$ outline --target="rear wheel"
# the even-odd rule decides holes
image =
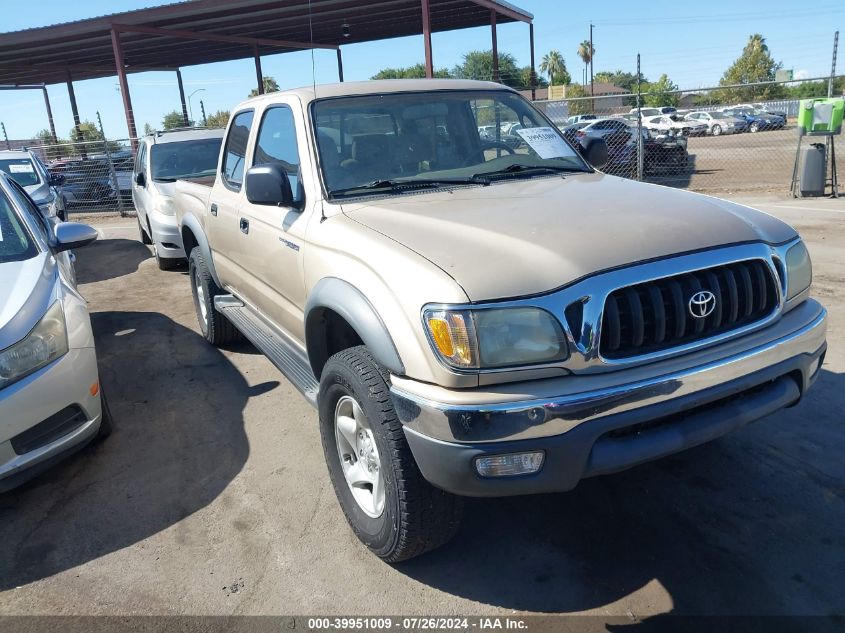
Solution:
[[[223,293],[214,281],[210,274],[199,247],[195,247],[191,252],[188,262],[193,298],[198,321],[202,334],[207,341],[216,346],[223,345],[241,339],[241,334],[230,321],[214,308],[214,297]]]
[[[750,124],[749,129],[750,132],[755,133],[759,131],[760,129],[760,123],[755,121]]]
[[[716,124],[711,128],[711,132],[713,136],[718,136],[722,134],[722,129],[720,125]]]
[[[339,352],[329,359],[322,373],[319,402],[321,440],[331,480],[342,510],[357,537],[374,553],[387,562],[397,562],[414,557],[436,548],[450,540],[459,529],[463,500],[434,487],[424,479],[415,462],[390,399],[387,377],[364,346],[359,346]]]

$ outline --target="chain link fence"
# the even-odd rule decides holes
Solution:
[[[800,138],[796,124],[800,99],[772,99],[740,103],[725,99],[725,88],[665,92],[661,106],[641,105],[638,112],[636,94],[617,94],[535,102],[575,145],[592,137],[603,138],[608,146],[608,162],[603,171],[617,176],[709,193],[756,192],[789,193]],[[825,139],[804,137],[802,149]],[[842,182],[844,159],[837,164],[838,179]]]
[[[135,215],[132,199],[132,173],[134,161],[133,139],[118,139],[31,145],[26,148],[36,153],[52,174],[58,174],[65,177],[61,188],[68,220],[75,215],[118,213],[122,216]]]

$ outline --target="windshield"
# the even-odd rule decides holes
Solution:
[[[527,102],[518,95],[503,91],[434,91],[422,93],[403,93],[327,99],[314,102],[313,109],[321,169],[329,196],[367,195],[400,183],[406,186],[466,183],[489,184],[488,177],[519,178],[563,171],[592,171],[555,127],[551,125]]]
[[[151,175],[154,180],[170,180],[211,175],[215,173],[217,167],[222,138],[210,138],[204,139],[156,144],[151,147]]]
[[[29,259],[37,255],[37,249],[25,226],[15,211],[5,192],[0,190],[0,264]]]
[[[19,159],[0,159],[0,169],[7,174],[22,186],[24,187],[38,184],[40,181],[39,177],[32,162],[29,158],[21,158]]]

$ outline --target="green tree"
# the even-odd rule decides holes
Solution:
[[[595,53],[595,48],[591,44],[589,40],[585,40],[578,46],[577,53],[583,62],[585,66],[585,77],[586,75],[587,66],[591,63]]]
[[[162,126],[164,130],[169,130],[179,128],[186,127],[184,118],[182,112],[174,110],[166,114],[165,115],[162,122]],[[192,126],[194,122],[188,121],[188,127]]]
[[[492,50],[472,51],[464,54],[463,63],[453,68],[452,75],[457,78],[483,80],[491,81],[493,77],[493,61]],[[517,66],[515,57],[507,53],[498,52],[499,82],[514,88],[520,89],[531,88],[525,85],[522,70]]]
[[[53,136],[49,129],[42,129],[37,133],[35,137],[44,148],[44,154],[47,161],[51,161],[61,157],[68,148],[67,146],[61,147],[62,144],[66,144],[68,141],[55,138]]]
[[[531,89],[532,75],[532,70],[530,66],[527,66],[521,69],[522,81],[523,86],[527,89]],[[548,87],[549,83],[545,78],[535,73],[534,76],[536,87],[543,88]]]
[[[230,115],[229,111],[218,110],[218,111],[207,116],[206,121],[207,119],[206,126],[213,128],[222,128],[227,125]]]
[[[665,73],[660,76],[657,82],[650,83],[645,86],[645,93],[642,100],[644,105],[653,107],[668,106],[677,106],[680,100],[677,92],[678,86],[671,81]]]
[[[755,84],[759,82],[774,81],[776,71],[782,68],[783,64],[774,60],[764,38],[761,34],[753,34],[749,38],[741,54],[725,72],[720,82],[720,86],[729,86],[739,84]],[[774,84],[759,86],[724,88],[719,90],[716,95],[718,100],[725,103],[730,103],[781,98],[786,95],[786,91],[782,85]]]
[[[149,123],[145,123],[144,126],[144,135],[148,135],[152,134],[156,131],[155,130]]]
[[[558,50],[552,50],[543,56],[539,68],[540,72],[549,76],[549,83],[552,85],[568,85],[571,81],[571,77],[566,67],[565,60]]]
[[[425,64],[419,63],[412,66],[404,68],[386,68],[381,70],[370,78],[374,80],[387,79],[402,79],[425,78],[426,74]],[[445,69],[434,69],[434,78],[451,78],[450,72]]]
[[[81,140],[84,144],[83,145],[77,144],[71,145],[69,153],[76,155],[87,153],[100,153],[105,151],[105,138],[97,125],[87,120],[80,123],[79,127]],[[119,143],[112,141],[108,141],[108,150],[114,152],[122,149]],[[69,136],[75,144],[78,140],[75,128],[71,128]]]
[[[602,71],[595,73],[594,77],[595,81],[612,84],[631,93],[636,93],[637,74],[625,72],[621,70],[617,70],[612,72],[606,71]],[[646,78],[640,73],[641,90],[647,82]]]
[[[587,90],[579,84],[571,84],[566,87],[567,106],[569,116],[580,114],[589,114],[592,110],[591,99],[585,98],[589,96]]]
[[[263,76],[262,80],[264,93],[268,93],[275,92],[280,90],[280,86],[274,78],[270,76]],[[250,92],[248,96],[253,97],[258,96],[259,93],[257,88],[253,88]]]

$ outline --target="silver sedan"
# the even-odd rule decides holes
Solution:
[[[745,131],[747,127],[745,120],[720,112],[710,112],[701,111],[688,113],[685,117],[686,120],[698,123],[703,123],[707,125],[707,134],[714,136],[718,136],[722,134],[730,134]]]
[[[52,222],[43,215],[21,187],[5,174],[0,174],[0,491],[11,489],[98,435],[107,435],[112,427],[99,380],[93,334],[86,302],[77,292],[70,249],[81,247],[97,239],[97,230],[81,224]]]

